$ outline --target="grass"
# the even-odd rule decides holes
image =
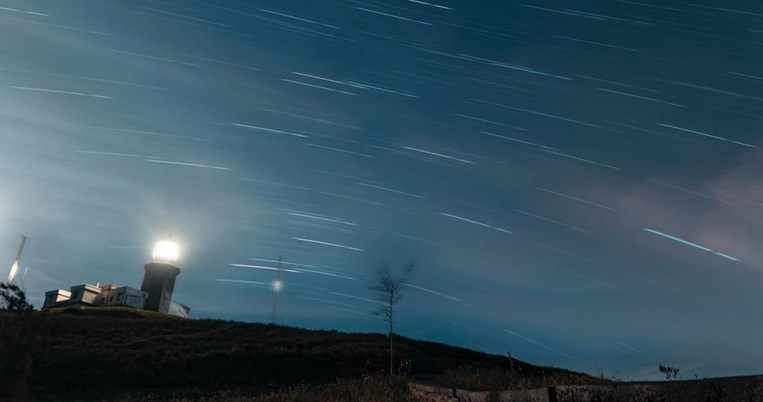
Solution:
[[[565,370],[551,369],[543,369],[539,372],[534,372],[526,374],[517,370],[512,371],[499,368],[478,368],[476,369],[461,369],[448,371],[437,378],[435,382],[440,386],[448,388],[455,388],[473,391],[493,391],[519,389],[532,389],[563,385],[586,385],[611,384],[611,381]]]
[[[380,402],[384,401],[407,402],[413,402],[418,401],[411,394],[405,380],[399,378],[391,380],[383,376],[364,376],[359,379],[341,379],[324,386],[310,386],[302,384],[287,390],[251,398],[243,397],[234,397],[230,399],[224,399],[234,402],[244,401],[259,402],[343,402],[349,401],[364,402]],[[201,401],[210,400],[221,400],[200,398]]]
[[[349,401],[364,402],[415,402],[419,401],[411,393],[404,378],[397,377],[390,380],[388,377],[379,375],[366,375],[356,379],[339,379],[323,385],[298,384],[284,389],[263,393],[252,389],[242,388],[236,388],[212,390],[201,388],[194,388],[167,390],[125,390],[108,394],[102,394],[93,399],[85,398],[81,396],[57,395],[43,396],[33,399],[37,401],[96,400],[104,402],[118,401],[131,402],[151,402],[155,401],[192,402],[224,401],[229,402],[345,402]]]
[[[351,400],[407,400],[408,396],[397,383],[381,382],[376,376],[384,374],[388,366],[387,337],[380,334],[356,334],[217,320],[187,320],[151,312],[126,308],[92,308],[34,312],[33,317],[39,330],[27,383],[32,396],[40,400],[105,400],[111,395],[161,395],[162,400],[173,398],[197,400],[206,396],[218,400],[237,398],[256,401],[305,400],[331,401],[334,395]],[[446,386],[470,389],[492,389],[534,385],[563,379],[568,382],[589,383],[595,380],[587,376],[557,369],[540,367],[514,360],[514,367],[522,371],[522,376],[510,375],[508,358],[441,344],[396,337],[396,361],[413,360],[433,360],[449,371],[439,379]]]
[[[8,400],[8,395],[18,395],[24,401],[239,401],[268,402],[315,401],[319,402],[350,401],[415,401],[403,378],[387,379],[383,370],[388,367],[387,338],[379,334],[355,334],[216,320],[186,320],[150,312],[121,308],[99,308],[17,314],[0,311],[0,381],[6,380],[0,399]],[[430,383],[446,388],[488,392],[515,389],[533,389],[564,385],[613,384],[608,380],[559,369],[536,366],[523,362],[451,346],[400,337],[396,341],[396,360],[413,360],[411,367],[421,370],[414,378],[430,378],[435,371],[445,370]],[[709,381],[639,385],[619,383],[615,387],[598,389],[600,400],[758,400],[763,391],[757,379],[741,378]],[[574,388],[560,391],[574,394]]]

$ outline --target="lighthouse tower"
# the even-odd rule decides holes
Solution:
[[[179,253],[179,249],[178,244],[168,238],[157,243],[153,252],[153,262],[144,265],[145,271],[144,278],[142,283],[141,290],[148,293],[148,298],[145,303],[144,308],[148,310],[156,311],[165,314],[169,312],[173,294],[176,277],[180,272],[180,268],[177,264]]]

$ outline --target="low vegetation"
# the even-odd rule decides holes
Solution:
[[[492,368],[465,368],[446,371],[443,375],[439,376],[436,381],[438,385],[449,388],[455,388],[474,391],[495,391],[515,389],[532,389],[563,385],[596,385],[611,384],[611,381],[582,374],[559,369],[540,368],[527,373],[516,370],[512,371],[494,367]]]
[[[380,382],[377,377],[388,375],[388,338],[380,334],[355,334],[216,320],[186,320],[150,312],[123,308],[94,308],[46,311],[33,313],[46,338],[34,351],[27,383],[32,394],[41,400],[59,400],[65,396],[82,400],[102,400],[110,393],[127,393],[170,395],[180,392],[191,392],[189,398],[196,400],[203,394],[212,397],[221,391],[229,397],[254,398],[246,400],[331,400],[330,395],[354,392],[352,400],[363,400],[365,394],[404,392],[393,382]],[[462,369],[504,372],[510,368],[508,358],[430,342],[417,341],[401,337],[396,341],[395,366],[404,375],[408,370],[400,362],[425,360],[437,362],[429,374],[433,378],[444,371]],[[539,376],[550,379],[553,374],[576,376],[581,382],[590,381],[590,377],[513,361],[513,368],[522,370],[524,378]],[[458,385],[446,374],[442,379]],[[3,316],[3,320],[13,320],[11,316]]]
[[[143,391],[135,392],[126,392],[111,395],[107,400],[131,402],[168,401],[177,402],[197,402],[218,401],[241,402],[372,402],[392,401],[399,402],[413,402],[418,401],[411,394],[404,378],[395,377],[391,380],[388,376],[369,375],[355,379],[339,379],[327,384],[320,385],[298,384],[286,389],[254,395],[247,389],[236,389],[208,390],[200,388],[150,392]]]
[[[2,396],[8,396],[22,398],[28,395],[27,383],[31,374],[33,362],[33,353],[40,348],[40,342],[43,332],[32,305],[28,304],[25,293],[17,286],[0,283],[0,335],[0,390],[2,390]]]
[[[388,338],[380,334],[355,334],[216,320],[188,320],[147,311],[122,308],[64,309],[38,312],[26,303],[24,294],[18,288],[0,285],[0,380],[2,400],[63,401],[210,401],[214,400],[263,402],[414,401],[407,382],[426,382],[440,387],[486,392],[493,396],[506,389],[533,389],[564,385],[597,385],[614,384],[611,380],[558,369],[535,366],[506,357],[486,354],[452,346],[400,337],[395,343],[395,372],[390,375]],[[758,376],[725,379],[653,383],[614,383],[615,387],[573,388],[561,389],[560,393],[595,392],[595,400],[757,400],[762,391]],[[679,369],[660,365],[668,380],[675,379]]]

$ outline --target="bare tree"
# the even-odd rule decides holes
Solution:
[[[414,263],[408,263],[399,274],[395,274],[387,263],[383,263],[377,270],[375,282],[367,288],[375,293],[376,298],[380,303],[380,307],[373,311],[373,314],[381,317],[388,325],[389,349],[389,375],[392,376],[394,367],[393,362],[393,322],[395,315],[395,307],[402,295],[402,288],[408,281],[413,272],[414,267]]]

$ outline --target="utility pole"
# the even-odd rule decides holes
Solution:
[[[275,278],[272,284],[272,288],[274,296],[273,303],[271,318],[271,324],[276,324],[277,318],[277,313],[279,301],[280,294],[283,286],[281,280],[282,265],[281,264],[283,258],[279,255],[277,269],[275,274]]]
[[[22,240],[18,252],[13,262],[7,281],[7,285],[14,285],[18,271],[20,262],[21,255],[22,255],[25,244],[27,240],[27,236],[23,235],[21,236]]]
[[[16,256],[13,262],[5,285],[11,286],[15,285],[16,279],[18,272],[20,263],[20,259],[28,236],[22,235],[21,238],[22,238],[20,246]],[[8,300],[3,296],[0,300],[0,309],[4,309],[8,308]],[[4,296],[10,296],[13,294],[9,288],[5,288],[3,292]]]

